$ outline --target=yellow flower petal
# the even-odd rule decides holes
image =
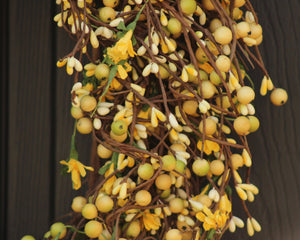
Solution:
[[[121,79],[123,79],[123,80],[127,78],[128,75],[126,71],[122,65],[118,65],[118,74],[119,74]]]

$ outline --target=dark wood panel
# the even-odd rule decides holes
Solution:
[[[249,136],[249,144],[253,154],[253,169],[251,175],[253,182],[260,188],[260,192],[254,203],[249,203],[248,205],[253,215],[262,225],[262,231],[254,235],[253,239],[275,240],[286,239],[294,240],[299,239],[299,230],[298,230],[300,211],[300,179],[299,174],[300,164],[298,160],[300,152],[300,140],[299,136],[300,130],[299,124],[300,118],[299,96],[300,88],[300,73],[299,69],[300,63],[300,52],[297,46],[300,38],[300,33],[299,29],[300,17],[298,13],[300,8],[300,2],[296,0],[292,1],[285,1],[274,0],[270,1],[253,1],[254,7],[257,11],[260,23],[264,31],[264,39],[263,43],[260,47],[265,64],[273,81],[275,86],[286,88],[289,94],[289,99],[285,106],[281,107],[277,107],[271,104],[269,98],[270,93],[266,97],[257,96],[254,102],[257,114],[261,122],[261,126],[259,131]],[[226,239],[248,239],[245,229],[238,231],[237,235],[228,234]],[[259,82],[262,78],[261,74],[257,74],[252,75],[258,92],[260,86]]]
[[[73,129],[74,120],[71,116],[70,112],[71,106],[71,96],[70,92],[73,84],[73,76],[69,76],[66,72],[65,67],[56,69],[57,78],[56,76],[56,107],[55,112],[56,116],[56,144],[55,142],[56,150],[56,169],[55,194],[55,216],[56,218],[67,213],[67,212],[71,210],[70,206],[73,198],[78,195],[85,196],[84,186],[80,189],[76,191],[72,189],[72,184],[70,175],[62,176],[58,170],[62,167],[59,163],[60,160],[68,158],[70,150],[70,142]],[[57,27],[56,46],[56,54],[57,60],[63,57],[73,50],[75,43],[62,28]],[[91,135],[87,135],[87,136],[77,133],[76,140],[79,154],[79,158],[83,163],[88,164],[90,156],[90,151]],[[82,78],[81,74],[79,74],[80,81]]]
[[[23,1],[11,0],[9,8],[9,77],[8,82],[9,86],[9,105],[8,132],[9,136],[8,187],[7,196],[8,200],[7,213],[7,239],[19,239],[22,235],[31,233],[40,236],[47,230],[49,218],[50,194],[50,162],[54,161],[51,146],[52,137],[51,130],[51,117],[52,101],[51,84],[53,80],[51,72],[51,60],[52,56],[51,49],[51,23],[52,19],[51,12],[51,1]]]

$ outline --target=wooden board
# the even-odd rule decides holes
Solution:
[[[64,31],[56,26],[52,20],[55,13],[55,1],[23,1],[11,0],[8,6],[1,9],[4,35],[2,47],[2,59],[5,64],[2,66],[1,97],[2,114],[1,123],[2,138],[1,155],[1,220],[5,223],[1,227],[1,239],[18,239],[25,234],[31,234],[40,240],[53,221],[70,210],[72,196],[85,193],[72,190],[70,176],[64,177],[59,174],[59,161],[68,156],[70,139],[73,123],[69,113],[70,107],[70,92],[72,79],[66,74],[64,69],[56,69],[55,61],[69,52],[72,48],[72,42]],[[299,162],[300,150],[300,106],[300,52],[299,48],[300,32],[300,2],[296,0],[281,1],[275,0],[264,1],[254,0],[253,3],[264,31],[264,41],[260,48],[267,68],[275,85],[288,89],[289,99],[285,107],[274,107],[269,100],[269,95],[265,97],[257,96],[254,102],[257,114],[261,122],[261,127],[259,131],[249,136],[249,143],[252,150],[254,167],[250,177],[261,190],[254,203],[247,204],[253,215],[262,225],[262,231],[254,235],[253,239],[260,240],[299,240],[300,192]],[[86,163],[89,158],[90,145],[89,136],[78,136],[79,151],[81,160]],[[249,239],[245,229],[238,229],[236,234],[227,233],[223,239]],[[252,76],[258,91],[262,77],[257,68]],[[240,207],[234,207],[234,214],[245,219],[245,215]]]
[[[50,189],[51,171],[51,163],[55,161],[51,144],[54,140],[52,133],[53,129],[51,112],[53,108],[51,91],[53,78],[51,72],[53,68],[52,61],[51,23],[52,19],[51,12],[51,1],[43,1],[37,2],[32,0],[26,1],[11,0],[9,4],[8,26],[9,32],[7,48],[9,52],[8,73],[9,79],[1,79],[8,82],[8,97],[9,111],[6,117],[8,121],[8,131],[7,168],[8,172],[7,185],[7,228],[6,239],[20,239],[21,235],[32,233],[39,236],[48,229],[49,219],[49,213],[52,207]]]

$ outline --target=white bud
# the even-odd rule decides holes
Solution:
[[[96,130],[99,130],[101,128],[102,124],[101,120],[97,118],[96,117],[93,121],[93,125]]]

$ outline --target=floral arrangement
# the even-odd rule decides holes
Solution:
[[[58,67],[65,67],[68,74],[74,76],[74,83],[71,93],[71,115],[75,119],[74,132],[71,139],[71,149],[69,159],[61,161],[63,173],[70,173],[74,190],[81,188],[81,180],[88,172],[89,184],[86,196],[76,196],[72,203],[72,220],[67,224],[55,222],[43,239],[97,239],[101,240],[152,239],[178,240],[205,239],[221,239],[225,231],[235,232],[236,227],[243,228],[245,224],[250,237],[261,230],[261,226],[248,210],[247,203],[253,201],[259,191],[250,178],[252,160],[250,148],[247,142],[247,135],[256,131],[260,127],[253,102],[255,98],[254,83],[247,73],[250,68],[258,67],[265,75],[260,84],[260,94],[265,95],[271,90],[270,99],[276,105],[283,105],[288,97],[284,89],[274,87],[262,60],[258,47],[263,38],[261,25],[249,0],[55,0],[61,11],[53,18],[76,42],[72,51],[57,62]],[[91,159],[89,166],[82,165],[76,149],[75,133],[89,134],[97,144],[97,156]],[[248,218],[241,219],[238,212],[233,212],[232,199],[236,193]],[[30,236],[23,236],[23,240],[34,239]],[[240,175],[241,168],[245,170],[245,176]]]

